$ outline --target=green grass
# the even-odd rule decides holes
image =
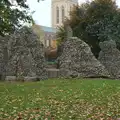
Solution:
[[[54,65],[58,63],[55,61],[47,61],[48,66],[49,65]]]
[[[14,83],[2,82],[0,84],[0,120],[115,120],[116,118],[120,118],[120,81],[118,80],[91,80],[71,80],[54,79],[50,80],[46,80],[46,81],[23,83],[21,82],[17,83],[13,82]]]

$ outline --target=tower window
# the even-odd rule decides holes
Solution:
[[[58,25],[59,21],[59,7],[56,7],[56,22]]]
[[[62,6],[62,22],[64,22],[65,12],[64,6]]]

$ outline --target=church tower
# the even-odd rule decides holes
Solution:
[[[52,9],[51,7],[52,11],[52,14],[51,12],[52,15],[51,14],[52,21],[52,27],[56,28],[58,26],[62,25],[63,22],[65,17],[69,17],[69,12],[72,8],[73,6],[78,4],[78,0],[52,0],[52,6],[51,4]]]

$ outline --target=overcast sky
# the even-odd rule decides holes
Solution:
[[[35,11],[34,15],[33,13],[33,18],[37,24],[45,26],[47,26],[51,27],[51,0],[48,0],[42,1],[39,3],[38,4],[37,0],[27,0],[28,3],[31,10],[31,11]],[[87,0],[78,0],[80,4],[81,3],[82,3],[86,1]],[[117,3],[120,7],[120,0],[117,0]]]

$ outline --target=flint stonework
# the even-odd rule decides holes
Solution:
[[[98,60],[104,65],[112,77],[113,78],[120,78],[120,51],[116,48],[116,44],[115,41],[110,40],[110,41],[99,42],[101,43],[99,44],[101,49],[101,51],[100,51]]]
[[[63,77],[71,77],[69,76],[74,77],[107,77],[107,78],[111,76],[109,74],[103,65],[96,59],[91,51],[90,47],[83,41],[76,37],[70,37],[72,38],[68,38],[66,42],[64,43],[63,47],[63,51],[61,55],[58,59],[61,73],[62,78]]]
[[[0,80],[4,80],[5,79],[7,66],[8,60],[8,53],[7,49],[8,37],[4,37],[0,36]]]
[[[5,47],[2,46],[4,46],[3,42],[1,45],[0,43],[0,48],[3,48],[1,49],[0,50],[0,75],[6,74],[4,75],[6,76],[16,76],[16,79],[20,80],[21,78],[23,81],[24,77],[35,77],[41,79],[45,79],[47,78],[46,65],[44,54],[44,49],[43,45],[39,40],[39,39],[35,33],[29,28],[25,27],[17,31],[15,31],[15,33],[11,35],[10,36]]]

